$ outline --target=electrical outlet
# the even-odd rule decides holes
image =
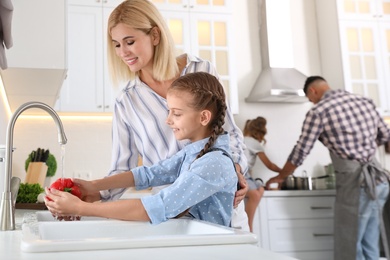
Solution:
[[[87,180],[91,180],[92,176],[92,173],[88,171],[75,171],[73,175],[74,178],[82,179]]]

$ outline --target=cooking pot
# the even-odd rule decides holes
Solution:
[[[309,177],[311,176],[305,177],[299,177],[291,175],[289,175],[285,180],[282,186],[286,189],[289,190],[295,190],[293,189],[300,190],[312,190],[321,189],[322,187],[326,187],[325,183],[324,182],[322,186],[321,184],[322,179],[329,177],[330,176],[326,175],[318,177]]]

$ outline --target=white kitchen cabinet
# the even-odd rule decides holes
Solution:
[[[340,39],[345,83],[345,89],[354,93],[372,98],[380,111],[384,114],[390,114],[390,91],[388,87],[390,83],[390,0],[337,0]]]
[[[226,92],[233,113],[238,114],[238,96],[236,72],[234,58],[234,46],[232,45],[234,41],[232,31],[232,0],[152,0],[156,5],[166,20],[169,28],[172,33],[176,47],[177,55],[184,53],[189,53],[207,60],[211,61],[216,68]]]
[[[157,6],[159,10],[164,11],[191,11],[207,13],[232,13],[232,0],[151,0]]]
[[[106,29],[108,17],[111,12],[118,4],[122,2],[121,0],[68,0],[68,75],[62,87],[60,98],[56,105],[57,110],[63,112],[108,112],[112,111],[114,102],[118,89],[112,87],[108,74],[106,52]]]
[[[266,249],[300,259],[314,259],[318,260],[322,259],[327,260],[333,259],[333,218],[335,195],[335,190],[317,190],[315,191],[266,191],[259,205],[257,214],[259,217],[259,234],[260,246]]]

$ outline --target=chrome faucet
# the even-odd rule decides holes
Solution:
[[[2,195],[0,211],[0,231],[15,230],[15,207],[14,202],[12,198],[11,188],[12,166],[13,133],[16,121],[21,113],[28,109],[33,108],[37,108],[41,109],[45,111],[52,117],[55,122],[57,126],[58,134],[58,140],[60,144],[66,144],[67,140],[62,123],[58,115],[53,108],[43,103],[39,102],[27,102],[19,107],[14,113],[11,118],[9,122],[7,130],[6,147],[6,156],[4,186],[4,190]],[[17,194],[14,195],[16,198]]]

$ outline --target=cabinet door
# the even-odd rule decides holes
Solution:
[[[339,19],[358,20],[370,20],[379,18],[382,19],[390,19],[390,0],[337,0],[338,7]]]
[[[173,38],[175,44],[176,50],[176,54],[177,56],[184,53],[192,53],[191,44],[191,32],[189,22],[190,22],[188,13],[179,12],[175,11],[161,11],[161,13],[165,19]]]
[[[69,112],[103,112],[103,62],[102,7],[68,6],[68,65],[69,67],[68,74],[61,91],[59,110]]]
[[[232,0],[151,0],[156,5],[159,10],[164,11],[182,11],[180,12],[186,11],[193,12],[191,11],[210,13],[232,13]]]
[[[111,13],[116,6],[122,2],[121,0],[117,0],[113,1],[108,1],[108,4],[103,6],[103,30],[102,34],[103,40],[102,38],[103,52],[103,78],[104,84],[102,96],[103,102],[101,105],[104,112],[113,112],[116,97],[120,91],[124,86],[113,86],[112,82],[111,82],[108,69],[107,50],[107,27],[108,19]]]
[[[266,211],[267,211],[268,219],[273,220],[298,219],[307,218],[315,219],[320,218],[333,218],[334,205],[335,197],[307,197],[293,197],[287,198],[281,197],[271,198],[267,198]]]
[[[226,92],[233,113],[238,113],[237,83],[236,74],[234,66],[235,62],[234,61],[235,56],[232,35],[231,15],[217,14],[212,15],[201,13],[191,13],[190,19],[191,43],[193,43],[191,46],[192,54],[196,55],[204,59],[212,62],[216,68]]]
[[[97,7],[102,6],[102,1],[104,0],[67,0],[68,4],[68,5],[77,6],[93,6]]]
[[[269,221],[270,247],[271,251],[279,252],[300,251],[310,251],[333,250],[333,219],[298,219],[294,220],[275,220]]]
[[[121,3],[125,0],[99,0],[103,2],[103,6],[107,8],[110,8],[111,10],[111,11]]]
[[[354,93],[372,98],[379,109],[386,111],[388,107],[387,101],[386,84],[386,76],[384,72],[383,58],[383,53],[381,39],[382,36],[381,29],[377,22],[363,21],[340,21],[340,35],[345,82],[345,89]],[[387,49],[387,54],[390,52]]]

